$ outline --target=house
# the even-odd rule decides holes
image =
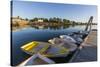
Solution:
[[[43,22],[43,20],[42,19],[38,19],[38,22]]]

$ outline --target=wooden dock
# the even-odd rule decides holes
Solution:
[[[87,37],[86,37],[84,41],[74,55],[70,61],[71,62],[84,62],[93,61],[97,61],[97,31],[91,31]]]

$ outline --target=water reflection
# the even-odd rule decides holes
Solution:
[[[52,25],[47,26],[41,25],[42,26],[36,25],[31,25],[33,26],[27,25],[25,26],[20,26],[12,27],[12,31],[19,31],[24,30],[29,28],[33,28],[35,30],[62,30],[71,28],[74,29],[78,29],[78,28],[82,30],[84,30],[86,26],[87,25],[59,25],[53,26],[55,25],[51,26]],[[93,29],[97,29],[97,25],[93,25],[92,28]]]
[[[56,30],[67,29],[68,28],[78,26],[76,25],[59,25],[53,26],[55,25],[51,26],[52,25],[47,26],[41,25],[42,26],[36,25],[31,25],[33,26],[28,25],[27,26],[19,27],[21,26],[12,27],[12,31],[21,30],[29,28],[37,29],[38,30],[42,29],[43,30],[47,30],[45,29],[50,30]]]
[[[51,25],[47,26],[42,26],[44,25],[40,26],[30,26],[36,29],[48,29],[52,30],[65,29],[71,27],[73,27],[73,25],[60,25],[52,26],[54,25],[50,26]]]

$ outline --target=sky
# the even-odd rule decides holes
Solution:
[[[23,18],[26,18],[31,19],[35,17],[43,18],[58,17],[64,19],[68,19],[73,21],[82,22],[86,22],[88,21],[90,16],[93,16],[94,17],[94,21],[92,21],[97,23],[97,6],[93,5],[82,5],[76,4],[78,5],[74,4],[68,4],[54,3],[49,3],[37,2],[19,1],[13,1],[12,8],[12,16],[14,17],[19,16]]]

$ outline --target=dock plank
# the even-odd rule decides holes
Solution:
[[[77,54],[74,56],[73,57],[70,62],[82,62],[95,61],[97,60],[97,31],[91,31],[88,36],[87,36],[85,40],[81,45],[82,48],[78,50]]]

